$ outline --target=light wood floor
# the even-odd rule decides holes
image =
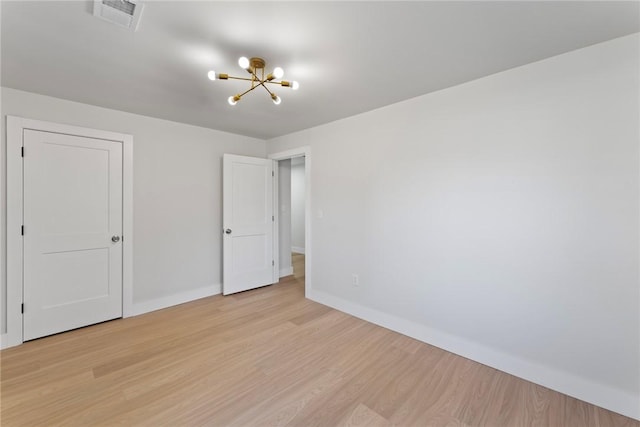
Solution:
[[[224,426],[389,426],[640,426],[638,422],[514,377],[358,319],[303,298],[304,256],[294,258],[295,274],[275,285],[227,297],[215,296],[133,318],[117,320],[34,341],[1,352],[1,426],[35,425],[40,426],[146,425],[153,426],[213,425]]]

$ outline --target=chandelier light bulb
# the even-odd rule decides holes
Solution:
[[[250,62],[248,58],[244,57],[240,57],[238,61],[239,66],[243,68],[244,69],[248,69],[250,65]]]
[[[278,96],[274,94],[272,97],[273,102],[275,105],[279,105],[281,102],[281,98]]]
[[[291,86],[292,89],[294,90],[298,90],[299,86],[299,83],[296,81],[292,81]]]
[[[237,101],[234,96],[230,96],[228,99],[228,103],[232,106],[236,105],[237,103]]]
[[[210,70],[207,75],[209,79],[213,81],[216,80],[216,73],[214,70]]]
[[[284,73],[283,69],[280,67],[276,67],[273,71],[273,75],[276,79],[280,79],[283,77]]]

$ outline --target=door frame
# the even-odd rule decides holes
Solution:
[[[311,222],[312,218],[311,201],[311,146],[304,146],[280,152],[269,154],[268,158],[276,161],[305,156],[305,297],[308,297],[312,289],[312,278],[311,274],[312,270],[312,226]],[[274,210],[275,218],[274,224],[277,228],[279,221],[279,203],[277,198]],[[277,191],[278,187],[278,174],[276,169],[275,175],[274,188],[274,198],[278,197]],[[274,237],[274,246],[279,240],[279,229]],[[279,251],[277,246],[274,247],[274,256],[279,256]],[[275,264],[279,268],[279,258]]]
[[[122,255],[123,317],[133,316],[133,208],[133,136],[125,134],[36,120],[13,116],[7,116],[6,120],[7,140],[7,153],[6,157],[7,169],[6,183],[7,207],[6,215],[7,225],[7,257],[6,272],[7,276],[6,315],[6,332],[2,337],[0,348],[5,348],[23,344],[23,316],[21,310],[23,299],[23,271],[24,265],[22,228],[23,222],[23,165],[21,152],[23,145],[23,134],[26,129],[84,137],[103,139],[122,143],[123,165],[122,190],[123,224]]]

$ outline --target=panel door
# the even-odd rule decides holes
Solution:
[[[223,294],[227,295],[273,283],[274,258],[273,253],[273,160],[225,154],[223,158]]]
[[[23,136],[24,152],[24,296],[24,341],[120,317],[122,310],[122,143],[112,141],[26,129]]]

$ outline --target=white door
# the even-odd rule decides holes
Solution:
[[[113,141],[32,130],[25,130],[23,139],[24,151],[24,291],[23,340],[28,340],[123,316],[122,314],[122,143]]]
[[[223,159],[223,294],[226,295],[262,286],[273,283],[274,260],[273,251],[273,171],[273,160],[224,154]]]

